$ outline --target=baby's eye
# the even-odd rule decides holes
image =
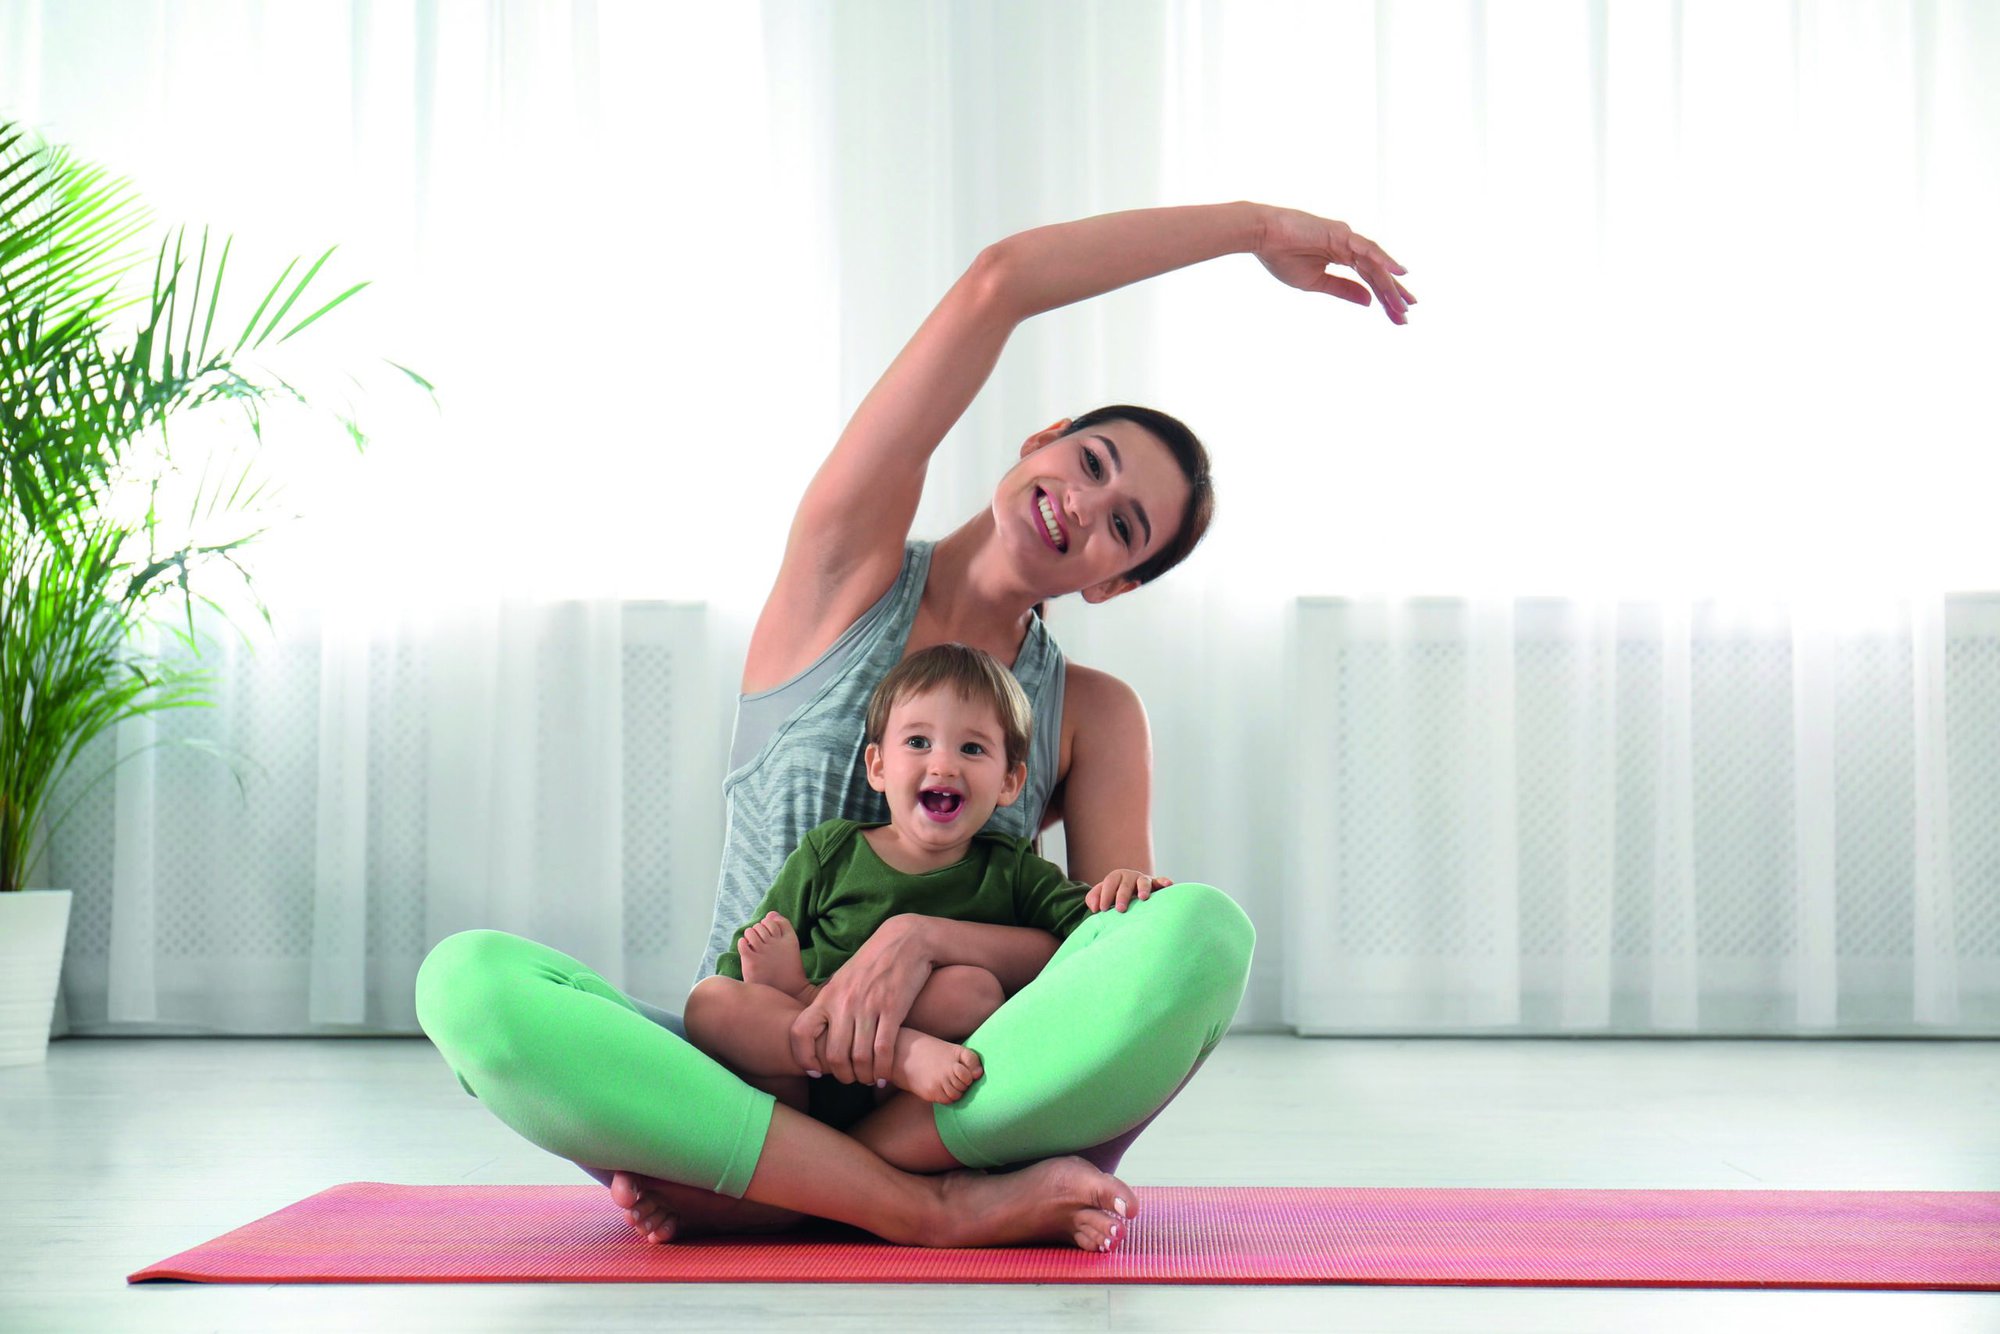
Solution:
[[[963,744],[962,749],[965,753],[973,755],[981,755],[985,753],[985,748],[980,743],[972,742]]]
[[[928,738],[921,736],[912,736],[906,739],[906,746],[915,749],[927,749],[929,745]]]
[[[1082,450],[1087,469],[1093,478],[1099,478],[1102,474],[1102,465],[1093,451],[1086,446]]]

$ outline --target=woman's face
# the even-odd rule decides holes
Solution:
[[[1121,576],[1154,555],[1177,531],[1193,489],[1164,443],[1149,431],[1125,420],[1099,422],[1074,435],[1057,435],[1067,422],[1031,437],[1023,446],[1021,461],[1002,478],[991,506],[1000,538],[1032,582],[1056,595],[1081,590],[1087,602],[1100,602],[1139,586]]]

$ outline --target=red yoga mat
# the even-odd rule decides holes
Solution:
[[[1064,1247],[944,1250],[889,1245],[847,1228],[653,1245],[640,1240],[602,1188],[586,1186],[416,1186],[363,1182],[337,1186],[131,1275],[129,1282],[163,1279],[245,1283],[582,1282],[940,1282],[1498,1285],[2000,1290],[2000,1192],[1141,1187],[1142,1209],[1117,1252],[1102,1255]]]

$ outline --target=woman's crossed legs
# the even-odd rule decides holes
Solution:
[[[684,1042],[658,1017],[561,952],[502,932],[466,931],[439,943],[418,973],[418,1018],[464,1086],[519,1134],[590,1171],[648,1233],[785,1227],[804,1214],[846,1222],[902,1243],[959,1246],[1066,1240],[1093,1250],[1113,1245],[1138,1201],[1129,1187],[1073,1153],[1083,1143],[1105,1168],[1185,1082],[1227,1028],[1245,984],[1253,932],[1239,908],[1210,886],[1178,885],[1121,913],[1099,913],[1073,933],[1037,980],[1008,1001],[967,1042],[982,1057],[986,1075],[956,1103],[934,1106],[905,1093],[883,1105],[848,1136],[775,1102]],[[1022,1163],[1035,1166],[1000,1176],[949,1169]]]

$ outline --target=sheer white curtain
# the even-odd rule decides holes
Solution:
[[[231,678],[312,702],[313,725],[256,751],[294,779],[282,870],[244,866],[226,913],[189,855],[172,905],[133,887],[127,824],[173,785],[116,791],[118,891],[93,895],[108,951],[65,977],[78,1016],[232,1026],[407,1025],[408,969],[442,931],[482,923],[550,939],[668,1002],[712,886],[716,781],[744,627],[775,566],[790,505],[851,408],[980,245],[1016,229],[1112,209],[1250,197],[1345,218],[1411,266],[1412,325],[1277,286],[1247,257],[1202,266],[1031,321],[933,466],[917,532],[937,536],[977,509],[1027,433],[1100,402],[1148,402],[1188,419],[1216,454],[1220,515],[1204,550],[1159,585],[1102,608],[1058,601],[1050,618],[1068,652],[1134,683],[1154,724],[1159,864],[1236,892],[1261,930],[1245,1023],[1327,1031],[1991,1031],[2000,1024],[1993,635],[1973,592],[1999,583],[1980,517],[1994,480],[1976,320],[1995,298],[1996,21],[1980,4],[877,4],[668,7],[604,4],[38,6],[0,3],[0,105],[134,176],[168,217],[214,218],[283,252],[343,239],[353,272],[378,278],[351,345],[415,364],[440,383],[444,414],[390,408],[379,450],[310,473],[313,518],[274,554],[301,647],[230,661]],[[144,1009],[171,954],[193,999],[223,994],[228,958],[266,959],[254,996]],[[247,803],[210,770],[218,847],[283,786],[252,778]],[[287,921],[250,949],[224,942],[228,921]]]

